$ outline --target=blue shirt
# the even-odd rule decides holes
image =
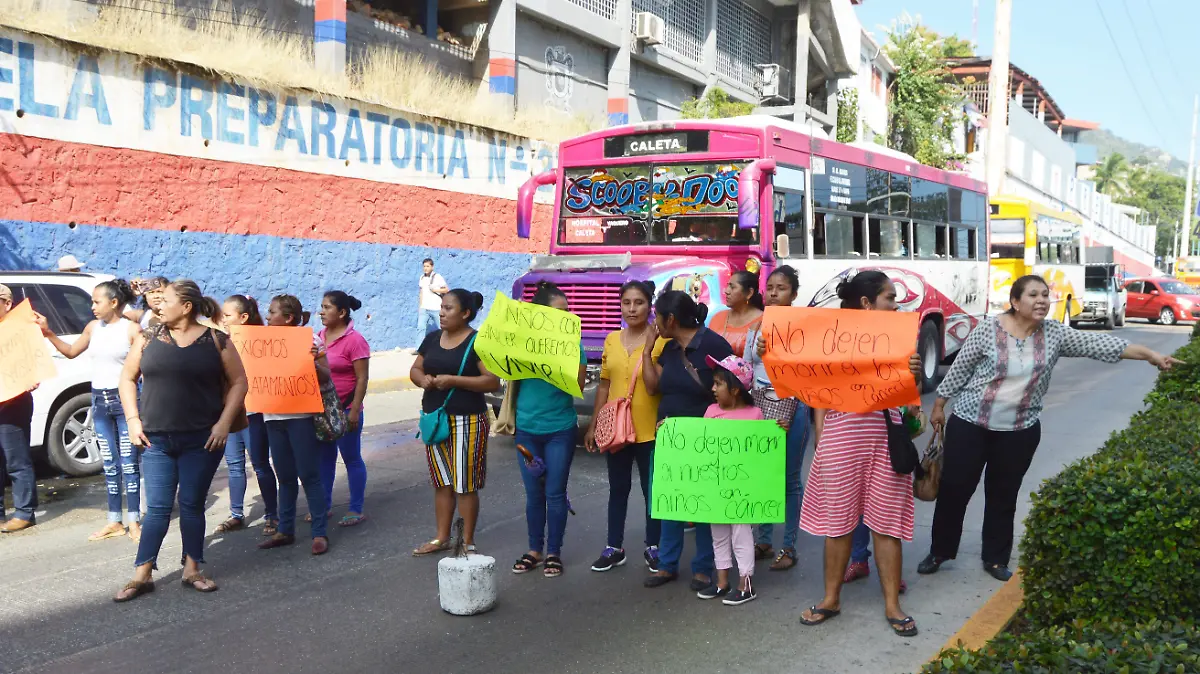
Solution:
[[[577,428],[577,417],[572,396],[542,379],[523,379],[518,385],[516,409],[516,429],[522,432],[537,435],[547,435]],[[580,347],[580,364],[586,363],[586,356],[581,342]]]
[[[714,401],[712,390],[713,384],[713,371],[706,361],[706,357],[711,355],[715,360],[720,361],[733,354],[730,344],[720,335],[706,328],[700,328],[685,349],[681,349],[678,343],[673,339],[665,345],[657,361],[662,368],[658,389],[662,395],[658,410],[658,420],[662,420],[671,417],[704,417],[706,410]],[[685,356],[695,369],[700,382],[690,374],[683,361]]]

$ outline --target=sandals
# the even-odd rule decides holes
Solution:
[[[272,549],[291,545],[295,543],[295,535],[285,535],[277,532],[277,533],[261,542],[257,545],[258,549]]]
[[[795,551],[789,548],[783,548],[778,553],[774,561],[769,568],[770,571],[784,571],[789,570],[796,566],[797,562]]]
[[[114,603],[122,603],[130,601],[145,594],[151,593],[155,591],[155,584],[152,580],[143,582],[135,581],[131,581],[125,585],[113,599]],[[132,594],[124,596],[120,594],[128,590],[135,590]]]
[[[185,575],[181,581],[182,585],[201,593],[210,593],[219,590],[218,586],[209,578],[200,573],[189,575]],[[205,587],[197,587],[195,583],[206,583]]]
[[[108,525],[92,534],[88,538],[89,543],[118,537],[123,537],[129,532],[124,526],[117,523],[113,523]]]
[[[887,621],[897,635],[903,637],[913,637],[918,634],[918,630],[914,620],[911,616],[907,616],[901,619],[887,618]],[[902,627],[902,629],[896,629]]]
[[[544,576],[548,578],[553,578],[563,575],[564,567],[560,558],[555,555],[550,555],[546,557],[544,564]]]
[[[338,525],[342,527],[351,527],[356,526],[367,520],[367,516],[364,514],[348,514],[340,520]]]
[[[278,519],[267,519],[263,525],[261,535],[266,536],[272,536],[278,532]]]
[[[412,551],[413,557],[421,557],[446,551],[451,549],[451,545],[448,541],[444,541],[435,538]]]
[[[523,574],[532,571],[542,564],[542,560],[539,559],[530,554],[526,553],[518,560],[513,564],[512,571],[515,574]]]
[[[312,514],[310,513],[305,515],[304,520],[307,524],[312,522]],[[333,511],[329,510],[326,514],[326,519],[332,517]]]
[[[244,518],[231,517],[217,526],[214,533],[229,533],[244,528]]]
[[[805,619],[802,615],[800,620],[801,624],[808,626],[814,626],[822,624],[840,615],[840,610],[818,608],[816,605],[809,608],[809,612],[817,616],[820,616],[820,620],[813,620]]]
[[[771,559],[773,555],[773,547],[769,544],[756,544],[754,548],[754,556],[756,561]]]

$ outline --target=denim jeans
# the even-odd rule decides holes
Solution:
[[[623,548],[625,528],[629,497],[632,487],[632,474],[636,463],[645,507],[645,547],[659,546],[661,534],[661,522],[650,517],[650,478],[654,441],[629,445],[617,452],[605,454],[610,486],[608,506],[608,523],[607,546],[619,549]]]
[[[31,424],[33,409],[32,394],[26,393],[3,404],[3,416],[0,420],[0,491],[0,519],[4,519],[3,488],[2,474],[6,470],[12,484],[12,498],[14,506],[14,517],[32,523],[36,522],[35,513],[37,505],[36,479],[30,450]]]
[[[130,442],[124,413],[117,389],[92,389],[92,404],[93,420],[98,448],[102,458],[107,490],[108,521],[120,524],[123,520],[123,494],[125,503],[124,508],[130,522],[138,522],[140,518],[140,458]]]
[[[440,321],[439,310],[430,310],[422,308],[418,310],[417,319],[417,343],[419,346],[425,336],[440,329]]]
[[[869,548],[871,540],[871,532],[868,526],[861,519],[853,533],[852,542],[851,563],[866,563],[871,555]]]
[[[175,433],[146,433],[150,444],[142,453],[142,469],[145,482],[147,513],[144,519],[135,565],[155,564],[168,528],[173,507],[178,499],[179,519],[184,554],[200,564],[204,561],[205,526],[204,507],[214,474],[219,466],[222,455],[220,451],[208,451],[204,446],[210,435],[209,430]]]
[[[677,574],[684,543],[684,522],[665,520],[661,522],[661,538],[659,550],[659,570]],[[715,560],[712,531],[709,524],[695,523],[695,541],[696,549],[691,562],[692,575],[704,575],[712,578]]]
[[[544,545],[547,555],[560,555],[562,546],[568,514],[567,489],[570,468],[573,461],[577,431],[572,429],[544,435],[536,435],[516,430],[515,442],[529,450],[536,457],[540,457],[546,466],[543,475],[535,477],[527,466],[520,452],[516,453],[526,493],[526,516],[530,550],[542,551]]]
[[[811,424],[808,407],[800,402],[786,436],[785,520],[782,544],[783,548],[794,550],[799,529],[800,509],[804,487],[802,476],[803,464],[811,429]],[[773,540],[774,524],[759,524],[756,544],[771,545]]]
[[[270,450],[279,480],[279,533],[294,537],[298,489],[297,480],[303,486],[311,517],[311,537],[326,537],[327,511],[329,507],[322,482],[320,466],[323,453],[334,450],[334,444],[318,441],[312,417],[296,419],[267,421]]]
[[[356,429],[350,430],[334,443],[325,443],[322,451],[320,469],[322,483],[324,487],[327,508],[332,508],[332,494],[336,473],[337,457],[340,451],[346,470],[350,496],[349,511],[355,513],[363,513],[367,472],[361,453],[361,442],[364,418],[360,413],[360,423]],[[350,410],[346,410],[347,416]]]
[[[265,509],[265,519],[272,521],[278,520],[278,501],[276,476],[270,463],[268,433],[262,414],[255,413],[248,416],[249,424],[247,428],[229,435],[225,453],[225,460],[228,467],[231,517],[239,519],[244,519],[244,501],[247,484],[247,477],[245,469],[246,453],[249,449],[250,460],[258,482]]]

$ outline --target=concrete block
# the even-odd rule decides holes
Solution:
[[[443,610],[454,615],[476,615],[490,610],[495,607],[497,596],[497,587],[495,559],[489,556],[477,555],[469,555],[464,557],[448,557],[439,561],[438,570],[440,604]]]

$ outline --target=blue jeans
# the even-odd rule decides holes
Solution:
[[[113,523],[122,523],[122,495],[124,495],[124,507],[130,522],[138,522],[140,518],[140,463],[138,454],[133,448],[128,435],[126,420],[117,389],[92,389],[92,404],[93,420],[98,448],[102,458],[107,491],[108,520]]]
[[[811,424],[808,407],[802,403],[798,405],[786,437],[785,519],[782,547],[794,551],[799,528],[800,510],[804,487],[802,476],[803,463],[811,428]],[[756,543],[770,546],[773,540],[774,524],[759,524]]]
[[[617,452],[605,454],[610,486],[608,506],[608,523],[607,546],[619,549],[623,548],[625,528],[629,497],[632,487],[632,474],[636,463],[645,504],[645,547],[659,546],[661,534],[661,522],[650,517],[650,475],[655,441],[631,444]]]
[[[439,310],[418,309],[417,318],[417,345],[420,345],[425,336],[440,329],[440,321]]]
[[[268,433],[262,414],[257,413],[248,415],[249,424],[247,428],[229,436],[225,452],[225,460],[228,467],[231,517],[244,520],[244,501],[247,482],[245,467],[247,450],[249,450],[250,460],[258,482],[265,509],[265,520],[274,521],[278,519],[278,502],[276,477],[270,463]]]
[[[318,441],[312,417],[296,419],[267,421],[270,450],[279,480],[279,533],[290,536],[295,536],[296,505],[298,497],[298,480],[303,486],[311,517],[311,537],[326,537],[327,513],[329,507],[322,482],[320,466],[323,453],[333,450],[334,444]]]
[[[36,522],[35,513],[38,504],[35,473],[31,455],[30,443],[33,408],[32,394],[26,393],[0,405],[3,414],[0,420],[0,493],[0,519],[4,519],[3,488],[3,474],[6,470],[12,484],[12,498],[15,511],[13,517],[32,523]]]
[[[525,488],[526,498],[526,515],[530,550],[542,551],[544,545],[547,555],[560,555],[568,516],[567,489],[570,468],[573,460],[577,430],[571,429],[545,435],[536,435],[516,430],[515,442],[529,450],[536,457],[541,458],[545,465],[545,471],[542,476],[535,477],[526,465],[521,453],[517,451],[517,458]]]
[[[662,520],[661,525],[661,535],[659,551],[659,570],[674,574],[678,573],[680,560],[682,554],[685,522]],[[696,549],[691,562],[692,575],[703,575],[712,578],[715,563],[712,533],[709,524],[695,523],[695,541]]]
[[[871,555],[869,548],[871,540],[871,531],[860,517],[860,521],[853,533],[852,542],[851,563],[866,563]]]
[[[208,451],[204,446],[210,435],[209,430],[175,433],[147,433],[150,444],[142,453],[142,470],[145,481],[147,512],[143,525],[135,565],[155,564],[169,525],[172,509],[178,499],[179,519],[184,554],[198,563],[203,563],[205,536],[204,506],[214,474],[219,466],[222,455],[219,451]]]
[[[347,431],[345,435],[333,443],[325,443],[321,457],[320,471],[328,509],[332,507],[332,493],[336,475],[337,455],[341,454],[346,470],[350,495],[349,512],[362,514],[364,508],[365,490],[367,479],[367,470],[361,454],[361,442],[364,418],[360,413],[360,423],[356,429]],[[346,410],[347,416],[350,410]]]

